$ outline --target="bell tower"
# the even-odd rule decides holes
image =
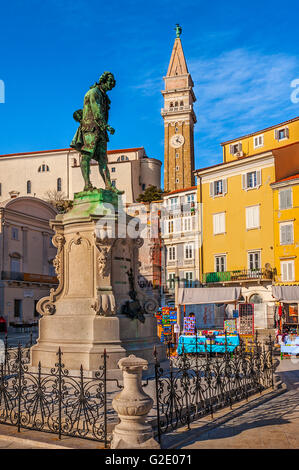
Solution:
[[[196,100],[193,90],[194,84],[188,70],[180,38],[182,29],[177,23],[176,28],[176,37],[173,48],[167,73],[164,79],[165,88],[162,92],[164,100],[164,107],[161,111],[164,122],[164,190],[170,191],[192,187],[195,183],[195,179],[193,174],[194,168],[194,125],[196,122],[196,117],[193,108],[193,104]]]

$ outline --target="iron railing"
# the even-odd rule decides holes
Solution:
[[[116,383],[117,388],[121,388],[116,379],[107,379],[107,355],[105,350],[102,356],[102,364],[92,377],[87,377],[81,365],[78,375],[70,375],[68,370],[64,366],[62,359],[63,354],[60,347],[57,352],[57,361],[51,369],[43,369],[40,362],[34,370],[30,365],[30,349],[25,347],[8,348],[6,343],[1,359],[0,370],[0,423],[16,426],[19,432],[23,428],[57,434],[60,440],[63,435],[88,439],[102,442],[106,448],[110,438],[108,426],[109,422],[117,418],[108,398],[107,387],[107,382],[112,381]]]
[[[227,271],[213,272],[203,273],[203,284],[230,282],[239,281],[262,280],[272,280],[274,276],[273,271],[264,269],[240,269],[242,270]]]
[[[241,339],[240,345],[233,353],[228,351],[226,342],[225,353],[220,355],[213,354],[211,349],[205,345],[205,351],[203,355],[198,354],[190,355],[183,350],[182,354],[176,358],[169,358],[169,369],[162,369],[155,353],[156,411],[157,415],[156,433],[160,444],[162,434],[170,432],[181,426],[186,426],[189,430],[191,422],[208,414],[212,417],[216,410],[228,406],[232,408],[233,403],[246,399],[251,395],[257,393],[274,386],[274,373],[275,367],[273,359],[273,343],[270,336],[268,343],[261,346],[256,337],[251,348],[247,352]]]

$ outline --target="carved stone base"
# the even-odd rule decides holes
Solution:
[[[134,354],[145,359],[151,364],[153,363],[153,350],[155,346],[162,361],[165,356],[164,349],[156,335],[156,319],[149,315],[145,315],[146,319],[144,324],[121,315],[113,317],[104,317],[92,315],[60,316],[44,316],[40,321],[40,333],[37,344],[31,348],[31,365],[37,368],[39,360],[44,368],[53,368],[57,360],[57,352],[60,347],[63,354],[62,361],[68,370],[78,371],[82,363],[84,371],[96,371],[103,363],[103,353],[105,348],[107,353],[107,369],[114,372],[113,377],[120,377],[120,371],[117,364],[120,359],[130,354]]]
[[[156,318],[151,314],[147,314],[153,307],[151,298],[145,297],[138,287],[138,250],[142,242],[140,238],[133,239],[127,236],[127,228],[132,219],[117,204],[117,196],[106,190],[97,190],[90,193],[83,192],[76,195],[73,209],[65,215],[59,214],[50,224],[55,231],[53,243],[58,249],[54,264],[59,282],[58,288],[49,295],[38,302],[37,308],[42,317],[39,324],[39,338],[31,353],[31,365],[36,368],[40,360],[43,367],[53,368],[57,360],[56,354],[60,346],[63,354],[62,360],[66,369],[79,370],[82,364],[84,371],[96,371],[103,362],[102,356],[105,348],[108,355],[107,364],[108,369],[118,371],[117,363],[121,358],[133,353],[153,363],[153,347],[157,347],[162,360],[165,356],[163,347],[158,340]],[[131,319],[122,314],[123,305],[132,302],[132,296],[141,309],[145,319],[144,323],[136,319]]]

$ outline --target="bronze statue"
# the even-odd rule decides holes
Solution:
[[[108,132],[113,135],[115,131],[108,123],[108,114],[110,107],[110,100],[107,95],[107,91],[112,90],[116,83],[112,72],[104,72],[101,76],[98,82],[93,85],[85,95],[83,109],[76,111],[73,115],[74,119],[81,124],[80,125],[70,145],[81,153],[81,170],[84,181],[84,191],[89,191],[95,189],[90,180],[90,162],[92,159],[98,161],[99,171],[105,183],[105,189],[111,190],[120,194],[121,192],[112,186],[108,165],[107,150]]]

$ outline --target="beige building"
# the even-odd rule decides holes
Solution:
[[[47,191],[59,191],[68,199],[73,199],[74,193],[82,191],[83,187],[83,182],[80,165],[80,154],[72,149],[60,149],[56,150],[0,155],[0,202],[9,199],[11,191],[15,191],[21,196],[33,196],[43,199],[47,199]],[[140,194],[150,185],[160,187],[161,168],[162,162],[154,158],[147,158],[144,147],[108,151],[108,163],[112,183],[120,190],[125,191],[126,203],[133,203]],[[103,182],[99,174],[97,162],[91,161],[91,182],[98,188],[104,187]]]
[[[53,264],[53,260],[56,255],[56,249],[53,245],[51,240],[53,233],[49,226],[49,220],[55,218],[56,212],[54,208],[43,200],[37,198],[24,196],[10,199],[0,204],[0,315],[6,319],[7,325],[14,323],[34,323],[39,316],[36,310],[36,304],[39,299],[49,294],[49,289],[57,284],[57,280]]]

